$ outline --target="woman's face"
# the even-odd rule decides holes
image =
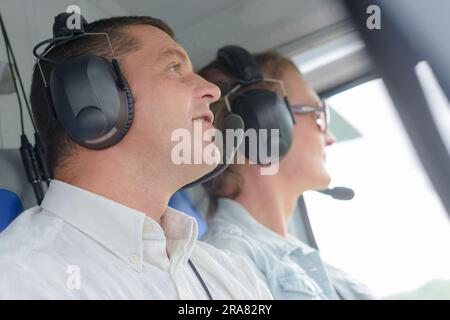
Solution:
[[[315,113],[309,113],[305,114],[294,114],[296,118],[296,124],[294,127],[293,142],[289,152],[280,160],[279,176],[283,181],[283,185],[288,185],[289,190],[295,190],[299,192],[310,190],[325,189],[329,184],[331,179],[325,168],[325,157],[326,159],[325,147],[334,143],[334,137],[328,132],[322,132],[316,122],[316,117]],[[287,92],[289,101],[291,105],[298,105],[319,106],[320,101],[317,95],[311,87],[303,78],[297,70],[290,69],[285,71],[282,79],[284,82]]]

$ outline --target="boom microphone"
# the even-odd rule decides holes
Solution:
[[[186,185],[179,190],[187,189],[195,185],[202,184],[214,178],[226,170],[231,163],[236,152],[243,140],[243,135],[238,137],[237,145],[233,145],[232,153],[231,151],[229,154],[224,154],[223,159],[223,163],[218,165],[215,169],[210,172],[202,177]],[[227,129],[235,130],[244,129],[244,124],[242,119],[239,115],[231,113],[224,118],[222,129],[223,137],[225,134]],[[224,150],[228,150],[228,148],[223,148]]]
[[[335,199],[340,200],[352,200],[355,194],[353,190],[349,188],[343,187],[334,187],[336,188],[320,190],[315,190],[317,191],[324,194],[328,195]]]

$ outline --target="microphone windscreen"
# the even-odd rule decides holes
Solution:
[[[223,121],[222,127],[222,131],[226,129],[231,129],[235,130],[240,129],[244,130],[244,124],[243,119],[238,115],[233,113],[226,116]]]
[[[333,198],[341,200],[352,200],[355,194],[353,190],[349,188],[343,187],[336,187],[331,190],[333,190],[332,194],[331,194]]]
[[[335,199],[340,200],[352,200],[355,194],[353,190],[349,188],[345,187],[335,187],[331,189],[329,188],[322,190],[316,190],[316,191],[330,196]]]

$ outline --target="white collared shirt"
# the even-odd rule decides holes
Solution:
[[[216,249],[208,244],[197,241],[197,225],[195,219],[169,207],[161,218],[161,225],[143,213],[87,191],[53,179],[41,205],[25,211],[0,235],[0,299],[202,299],[208,298],[204,289],[188,263],[188,258],[193,262],[214,299],[271,299],[271,293],[243,259]]]

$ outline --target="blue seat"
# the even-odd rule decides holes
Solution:
[[[29,183],[24,169],[19,149],[0,149],[0,228],[0,232],[4,230],[21,212],[36,205],[36,199],[31,184]]]
[[[4,189],[0,189],[0,206],[1,210],[0,221],[0,232],[4,230],[23,210],[22,204],[18,196],[13,192],[9,190]]]
[[[198,238],[201,238],[206,231],[207,230],[207,226],[206,222],[202,216],[199,212],[193,205],[186,190],[176,192],[170,199],[169,202],[169,206],[175,209],[183,212],[191,216],[196,219],[198,226]]]

